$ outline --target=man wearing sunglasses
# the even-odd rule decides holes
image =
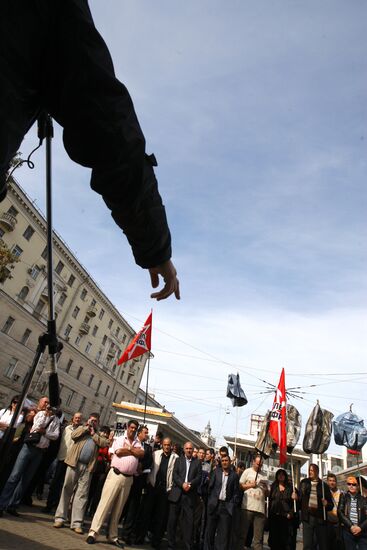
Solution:
[[[360,494],[357,479],[353,476],[347,477],[347,492],[341,495],[338,507],[338,516],[343,528],[343,537],[346,550],[367,550],[367,504],[365,498]]]

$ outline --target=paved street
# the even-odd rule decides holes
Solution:
[[[56,529],[53,526],[53,516],[47,515],[41,512],[40,507],[44,504],[36,501],[33,507],[24,507],[19,510],[22,515],[22,518],[15,518],[6,514],[0,519],[0,550],[87,550],[87,548],[92,548],[96,550],[111,550],[111,545],[105,543],[105,537],[101,536],[97,545],[91,546],[86,544],[86,535],[77,535],[68,528]],[[125,546],[126,550],[150,550],[151,547],[147,545],[141,546],[134,545],[134,547]],[[297,550],[302,550],[302,544],[298,542]],[[166,545],[162,544],[162,550],[165,550]],[[86,529],[90,523],[86,522]],[[264,545],[264,550],[269,548]]]
[[[56,529],[53,526],[53,516],[44,514],[40,510],[40,506],[36,506],[30,507],[24,507],[19,510],[22,515],[22,518],[15,518],[6,514],[0,519],[0,550],[52,550],[56,549],[69,550],[85,550],[88,548],[93,548],[97,550],[111,550],[111,545],[105,543],[105,536],[99,537],[101,542],[93,546],[86,545],[86,540],[87,534],[83,535],[77,535],[68,528]],[[142,549],[145,547],[134,546],[135,550]]]

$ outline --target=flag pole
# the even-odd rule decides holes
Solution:
[[[260,459],[261,457],[260,466],[260,470],[261,470],[263,463],[263,457],[265,449],[266,443],[266,438],[268,434],[269,430],[270,418],[270,412],[269,410],[266,416],[267,416],[266,424],[266,428],[264,436],[263,446],[262,447],[262,451],[260,451]],[[255,482],[256,484],[258,478],[259,470],[257,470],[254,483]]]
[[[290,453],[291,465],[292,487],[293,494],[295,492],[295,488],[294,471],[293,459],[293,455],[294,454]],[[294,509],[295,514],[297,511],[296,501],[294,500],[293,499]]]
[[[236,418],[235,435],[234,452],[234,463],[236,466],[237,462],[236,452],[237,450],[237,441],[238,423],[238,408],[240,407],[236,407]]]
[[[148,354],[147,371],[146,389],[145,393],[144,412],[143,423],[145,426],[146,416],[147,403],[148,393],[149,376],[150,368],[150,360],[151,354],[149,350]]]
[[[322,489],[322,499],[325,500],[325,491],[323,479],[323,467],[322,458],[322,454],[323,453],[319,454],[320,468],[321,477]],[[324,504],[323,505],[323,513],[324,521],[326,521],[326,510]]]
[[[359,461],[359,454],[356,455],[357,461],[357,465],[359,480],[360,487],[360,491],[361,495],[363,495],[362,486],[362,478],[360,470]]]
[[[293,450],[290,454],[289,452],[290,457],[291,467],[292,487],[292,491],[294,494],[295,490],[294,469],[293,460]],[[288,415],[287,406],[285,406],[285,414],[286,420],[287,434],[288,436]],[[297,511],[296,502],[297,501],[293,500],[294,510],[295,514]]]

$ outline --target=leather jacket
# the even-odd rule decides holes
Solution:
[[[351,495],[348,491],[347,493],[343,493],[340,497],[338,507],[338,516],[340,521],[343,526],[349,530],[353,524],[350,518]],[[365,498],[358,492],[357,496],[358,525],[362,530],[363,532],[367,533],[367,503]]]

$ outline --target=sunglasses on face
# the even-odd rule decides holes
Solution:
[[[348,486],[352,486],[356,487],[358,485],[355,483],[347,483]]]

